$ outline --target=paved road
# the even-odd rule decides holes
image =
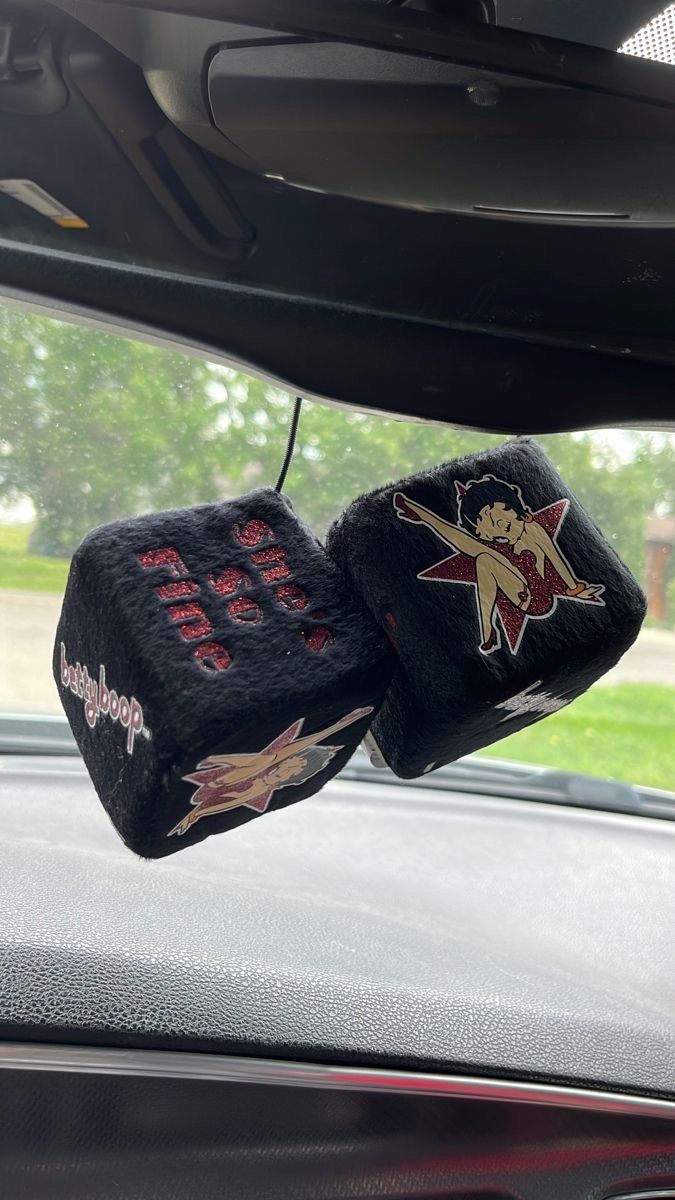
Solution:
[[[652,629],[643,629],[636,642],[620,661],[618,665],[599,682],[607,685],[625,682],[650,682],[666,684],[675,687],[675,631]]]
[[[54,636],[61,605],[61,596],[44,593],[0,590],[0,711],[58,713],[63,712],[51,673],[51,661]]]
[[[54,634],[60,610],[61,598],[50,594],[0,590],[0,711],[62,713],[55,683],[51,675],[51,659]],[[614,670],[604,677],[602,684],[626,682],[655,682],[675,686],[675,632],[646,629]]]

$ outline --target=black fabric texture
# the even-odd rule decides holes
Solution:
[[[160,857],[314,793],[344,765],[362,738],[382,699],[396,662],[391,648],[341,571],[293,511],[289,501],[270,489],[260,489],[240,499],[124,520],[99,528],[88,535],[73,557],[54,650],[54,674],[65,711],[97,791],[124,843],[144,857]],[[88,686],[78,665],[98,684],[103,663],[106,687],[142,707],[142,723],[135,706],[131,727],[121,724],[131,711],[124,708],[115,720],[101,713],[89,724],[85,714]],[[222,800],[238,800],[243,790],[253,805],[206,813],[183,830],[171,831],[195,811],[195,797],[205,771],[217,771]],[[247,791],[279,764],[269,759],[280,747],[269,746],[286,733],[285,747],[316,734],[315,742],[281,756],[292,778],[274,776],[275,785],[251,797]],[[212,756],[248,755],[250,760],[201,765]],[[232,792],[227,792],[223,772],[237,770]],[[204,661],[195,656],[205,646],[219,646]],[[322,733],[344,717],[348,721],[335,733]]]
[[[534,722],[577,697],[616,663],[637,636],[645,611],[645,599],[634,578],[535,442],[522,438],[486,452],[446,464],[356,499],[329,530],[327,547],[396,648],[400,662],[371,732],[388,764],[402,778],[412,778],[479,749]],[[571,574],[571,585],[546,556],[551,541]],[[487,606],[493,588],[497,593],[489,629],[481,624],[479,596]],[[428,523],[432,514],[456,528],[445,528],[446,540]],[[513,603],[501,590],[494,575],[512,589]],[[452,543],[470,536],[470,554]],[[424,508],[421,517],[405,500]],[[514,570],[524,581],[514,587]],[[492,517],[507,521],[506,526],[495,525]],[[515,523],[505,512],[512,505]],[[480,562],[482,591],[477,585]]]

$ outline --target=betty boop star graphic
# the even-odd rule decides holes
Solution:
[[[519,487],[489,474],[465,484],[455,481],[459,522],[454,524],[398,492],[392,498],[396,514],[401,520],[426,525],[455,552],[418,575],[421,580],[467,584],[475,587],[481,637],[480,652],[487,655],[501,647],[498,617],[512,655],[518,651],[528,618],[550,617],[559,598],[603,606],[604,585],[588,583],[578,578],[557,544],[557,535],[570,504],[569,499],[561,499],[535,512],[526,507]]]
[[[185,834],[200,818],[241,806],[265,812],[276,790],[291,785],[299,785],[321,771],[343,746],[337,745],[317,745],[328,737],[370,714],[373,707],[357,708],[326,728],[300,738],[304,718],[298,720],[260,751],[246,754],[212,755],[197,764],[196,771],[183,777],[187,782],[195,783],[197,788],[190,801],[192,809],[170,832],[168,836]]]

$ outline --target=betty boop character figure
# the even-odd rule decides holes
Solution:
[[[396,514],[402,520],[425,525],[457,553],[421,574],[419,578],[475,583],[481,635],[480,651],[484,654],[493,653],[501,644],[495,618],[499,615],[513,654],[517,650],[526,618],[550,616],[559,597],[600,604],[604,586],[579,580],[555,541],[557,532],[570,503],[564,498],[534,513],[524,503],[519,487],[490,475],[465,483],[455,482],[459,520],[454,524],[397,491],[393,499]],[[512,623],[517,636],[510,637],[506,619],[511,607],[522,615]]]
[[[198,785],[190,801],[193,807],[171,831],[169,835],[186,833],[194,823],[204,817],[242,806],[265,812],[275,790],[291,785],[299,785],[322,770],[342,747],[338,745],[317,745],[323,740],[371,713],[373,708],[367,707],[353,711],[326,728],[300,738],[304,719],[298,720],[261,751],[247,754],[212,755],[200,762],[195,772],[182,778]]]

